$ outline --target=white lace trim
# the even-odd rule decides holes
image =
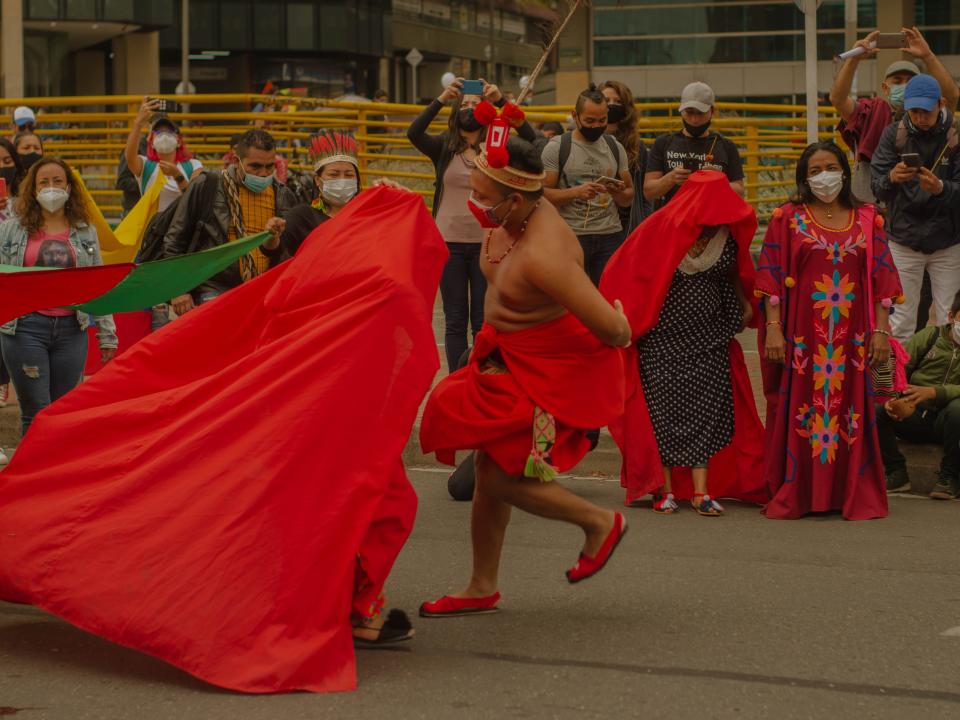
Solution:
[[[722,225],[715,235],[708,243],[703,252],[698,257],[691,257],[688,253],[684,256],[677,268],[684,274],[691,275],[701,273],[713,267],[721,257],[729,234],[729,228]]]

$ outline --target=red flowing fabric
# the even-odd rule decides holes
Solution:
[[[432,329],[433,304],[447,250],[420,197],[389,188],[366,191],[310,236],[295,259],[194,310],[143,340],[91,379],[40,414],[0,481],[0,597],[37,605],[92,633],[156,656],[214,684],[246,692],[349,690],[357,684],[350,615],[375,599],[411,527],[417,501],[401,466],[401,455],[422,400],[440,364]]]
[[[609,300],[621,299],[636,341],[656,325],[677,267],[706,225],[727,225],[738,246],[738,272],[745,292],[752,298],[755,274],[749,247],[757,226],[755,212],[730,186],[723,174],[711,171],[698,171],[692,175],[669,204],[649,217],[628,239],[608,263],[599,288]],[[735,413],[735,433],[733,442],[711,459],[708,467],[711,496],[730,497],[757,503],[765,503],[769,496],[761,479],[764,430],[759,418],[741,347],[735,339],[729,345]],[[626,360],[627,399],[625,416],[609,426],[623,456],[621,483],[626,489],[625,504],[630,504],[664,485],[660,457],[640,378],[636,348],[632,344]],[[691,498],[693,491],[690,469],[677,468],[673,473],[672,485],[675,496],[682,499]]]
[[[132,271],[134,264],[126,263],[113,265],[80,268],[0,273],[0,325],[38,310],[76,305],[89,301],[109,291]]]
[[[509,475],[522,476],[533,445],[533,423],[535,406],[553,415],[557,424],[556,441],[551,453],[551,462],[561,473],[576,465],[590,448],[584,431],[606,425],[623,414],[624,390],[622,352],[601,342],[572,313],[555,320],[522,331],[500,332],[486,323],[477,337],[469,365],[442,380],[431,393],[421,424],[421,444],[425,453],[436,452],[439,461],[453,465],[456,449],[482,449]],[[509,372],[502,374],[483,373],[483,361],[497,350]]]
[[[112,316],[115,322],[118,345],[116,356],[121,355],[142,339],[151,333],[152,321],[152,311],[134,311],[132,312],[114,313]],[[90,326],[87,333],[88,341],[87,361],[84,372],[85,375],[93,375],[104,367],[101,357],[96,327]]]

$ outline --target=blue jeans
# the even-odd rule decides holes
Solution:
[[[601,276],[608,261],[624,241],[623,231],[608,234],[587,234],[578,236],[584,255],[584,268],[594,285],[599,286]]]
[[[81,329],[76,315],[53,317],[32,313],[19,318],[15,335],[0,335],[3,359],[9,370],[20,403],[22,431],[24,435],[39,412],[77,386],[81,381],[87,357],[87,335]]]
[[[468,347],[467,331],[469,323],[474,338],[483,324],[486,281],[480,268],[481,243],[446,243],[450,254],[442,274],[440,288],[445,319],[445,349],[449,373],[459,368],[459,360]]]

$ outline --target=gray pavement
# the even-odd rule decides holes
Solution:
[[[0,603],[0,715],[15,715],[19,720],[184,718],[258,720],[333,718],[610,718],[960,718],[960,629],[960,578],[955,551],[960,545],[960,504],[905,497],[892,499],[890,519],[852,524],[832,515],[789,522],[765,520],[756,508],[731,504],[726,518],[706,520],[687,510],[673,517],[658,517],[646,510],[628,510],[630,531],[608,569],[590,581],[569,587],[562,573],[575,559],[580,540],[576,529],[517,513],[510,528],[502,575],[503,611],[496,616],[416,621],[418,634],[408,651],[363,651],[359,657],[360,690],[352,694],[247,697],[209,687],[160,662],[89,636],[35,609]],[[468,505],[447,498],[444,471],[424,469],[410,472],[421,500],[417,526],[397,565],[388,590],[390,603],[414,611],[421,600],[457,589],[469,570]],[[618,507],[622,497],[617,483],[593,478],[568,481],[578,493],[610,508]]]

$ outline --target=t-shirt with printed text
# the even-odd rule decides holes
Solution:
[[[665,175],[675,168],[682,167],[692,170],[712,170],[723,172],[731,183],[743,179],[744,175],[738,149],[732,141],[717,133],[709,133],[699,138],[689,137],[680,131],[662,135],[656,139],[651,150],[647,172],[659,172]],[[657,201],[657,207],[663,207],[680,188],[675,186]]]

